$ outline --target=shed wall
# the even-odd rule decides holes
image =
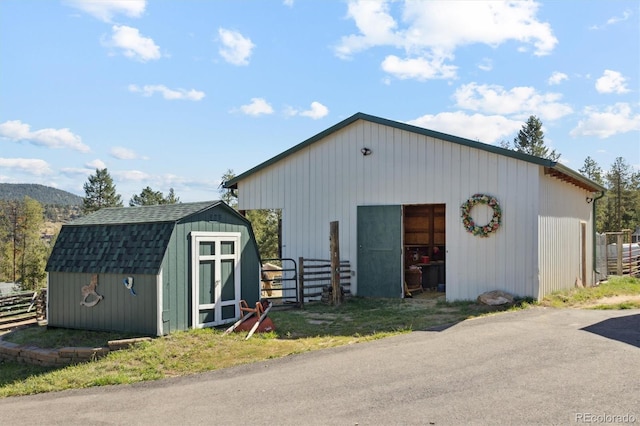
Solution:
[[[92,307],[87,307],[80,304],[83,299],[82,292],[82,287],[91,283],[92,273],[49,272],[48,299],[48,325],[55,327],[104,331],[118,331],[136,333],[143,335],[157,335],[157,275],[135,275],[133,288],[136,294],[132,295],[122,282],[126,275],[102,273],[98,275],[98,284],[96,292],[105,298]],[[92,296],[87,301],[93,300]]]
[[[259,279],[260,261],[256,243],[251,230],[247,223],[237,216],[221,208],[214,208],[197,215],[190,216],[179,223],[175,228],[167,248],[167,253],[162,265],[163,289],[162,297],[163,309],[162,317],[163,325],[163,332],[166,334],[174,331],[187,329],[191,327],[191,282],[190,233],[195,231],[202,232],[241,232],[241,297],[252,307],[259,298]]]
[[[281,208],[283,213],[283,257],[329,258],[329,222],[340,221],[340,256],[351,261],[353,270],[357,270],[357,205],[421,204],[442,203],[446,205],[447,249],[447,299],[452,300],[468,300],[487,290],[500,289],[519,295],[536,297],[538,293],[537,221],[539,185],[538,165],[367,121],[359,121],[337,131],[276,163],[249,176],[238,183],[240,209]],[[474,237],[463,229],[460,216],[460,205],[475,193],[485,193],[497,197],[503,210],[503,226],[489,238]],[[483,216],[488,223],[491,211],[474,208],[475,220],[481,223]],[[364,156],[360,151],[364,146],[371,149],[372,155]],[[352,279],[352,291],[357,292],[357,276]]]
[[[541,297],[554,291],[568,289],[574,287],[577,278],[581,276],[583,249],[587,248],[584,254],[586,275],[584,285],[593,285],[593,255],[592,251],[593,243],[593,229],[592,206],[586,202],[586,196],[592,197],[592,194],[544,174],[540,169],[540,205],[539,228],[539,255],[540,287],[537,297]],[[585,223],[586,233],[586,240],[583,245],[582,238],[581,223]]]

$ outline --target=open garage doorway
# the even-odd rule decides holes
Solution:
[[[412,295],[427,292],[446,292],[446,286],[446,208],[445,204],[417,204],[417,205],[403,205],[403,256],[405,281],[409,291]]]

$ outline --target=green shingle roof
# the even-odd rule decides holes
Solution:
[[[220,201],[122,208],[105,208],[63,226],[58,237],[46,267],[46,271],[51,272],[116,273],[127,274],[157,274],[159,270],[176,222],[189,216],[218,205]]]
[[[208,201],[204,202],[159,205],[134,207],[104,208],[86,216],[79,218],[68,224],[69,226],[84,225],[97,225],[122,224],[164,222],[175,222],[183,218],[209,208],[222,202],[220,201]]]

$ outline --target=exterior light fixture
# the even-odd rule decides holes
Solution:
[[[363,147],[361,150],[361,154],[362,152],[363,156],[367,156],[371,154],[372,153],[371,149],[367,148],[368,147]]]

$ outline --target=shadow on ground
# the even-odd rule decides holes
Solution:
[[[608,319],[592,325],[581,329],[613,340],[615,340],[640,348],[640,313],[631,315]]]

